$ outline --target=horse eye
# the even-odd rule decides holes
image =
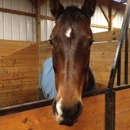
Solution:
[[[88,44],[89,48],[91,46],[94,41],[93,39],[89,39]]]
[[[54,45],[53,40],[51,39],[48,40],[53,48]]]

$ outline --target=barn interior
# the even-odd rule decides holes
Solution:
[[[39,101],[38,92],[39,77],[41,72],[41,68],[45,60],[50,57],[52,52],[51,47],[48,41],[51,31],[55,24],[55,20],[50,11],[49,6],[49,0],[1,0],[0,3],[0,110],[8,109],[17,106],[23,106],[27,107],[27,103],[31,104],[36,105],[40,102],[44,104],[43,101]],[[101,93],[105,92],[108,85],[111,70],[120,34],[120,30],[122,26],[124,16],[126,7],[128,0],[97,0],[96,10],[91,22],[91,28],[93,32],[95,43],[92,49],[90,65],[94,71],[94,74],[96,78],[97,84]],[[122,115],[117,115],[117,118],[123,119],[116,123],[117,129],[124,128],[124,130],[130,127],[128,121],[124,121],[125,127],[119,123],[124,119],[129,120],[130,110],[130,106],[128,105],[130,101],[129,96],[130,90],[124,90],[116,95],[119,100],[117,103],[117,111]],[[125,46],[124,44],[121,53],[121,68],[120,73],[121,81],[118,80],[116,74],[116,79],[114,83],[115,87],[122,85],[130,84],[130,47],[128,47],[127,76],[124,77],[125,73],[124,67],[125,59]],[[99,119],[96,120],[99,124],[96,129],[96,123],[93,127],[93,130],[97,130],[101,129],[105,127],[105,123],[102,123],[101,120],[105,120],[104,117],[105,96],[101,95],[96,98],[89,98],[89,100],[85,100],[84,104],[91,102],[96,103],[101,109],[98,110]],[[44,117],[43,120],[48,121],[45,125],[45,129],[51,130],[53,125],[54,125],[53,118],[49,115],[48,111],[51,107],[43,109],[39,108],[43,111],[48,114],[48,117]],[[60,0],[65,7],[73,4],[81,8],[84,0]],[[20,116],[21,120],[23,120],[23,116],[28,116],[33,113],[37,114],[38,112],[36,109],[34,113],[33,109],[30,113],[26,113]],[[128,114],[127,115],[126,110],[124,118],[123,116],[122,110],[127,109]],[[126,105],[119,107],[123,99]],[[5,129],[6,123],[2,126],[4,127],[0,126],[1,129]],[[49,99],[46,105],[53,103]],[[26,126],[22,126],[21,129],[25,129],[27,127],[27,123]],[[8,121],[8,119],[1,117],[2,120]],[[61,127],[58,126],[54,129],[62,129]],[[84,122],[84,127],[89,130],[88,126],[86,127]],[[92,112],[96,111],[96,109],[91,109]],[[121,92],[124,97],[119,96]],[[95,115],[93,113],[92,120],[93,120]],[[49,121],[53,124],[49,126]],[[129,94],[126,97],[124,93]],[[100,104],[97,103],[100,99]],[[26,119],[22,122],[26,122],[27,118]],[[13,120],[16,121],[18,117]],[[91,127],[92,129],[92,124],[89,124]],[[41,130],[40,127],[36,129]],[[84,117],[80,119],[84,120]],[[37,126],[37,123],[33,129]],[[73,129],[76,129],[76,125]],[[8,117],[10,120],[12,118]],[[127,35],[130,37],[130,34]],[[82,122],[79,123],[82,125]],[[97,43],[101,43],[100,45]],[[64,130],[67,128],[63,128]]]

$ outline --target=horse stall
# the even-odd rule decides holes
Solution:
[[[85,130],[130,130],[130,59],[130,45],[128,37],[130,37],[130,33],[128,33],[129,30],[126,25],[130,11],[130,8],[128,13],[126,12],[124,21],[121,30],[118,30],[96,33],[93,34],[94,40],[95,41],[91,48],[90,65],[93,71],[96,81],[97,90],[92,91],[82,94],[83,100],[83,111],[81,115],[78,119],[73,126],[60,125],[56,122],[54,113],[52,111],[52,105],[53,99],[39,100],[38,93],[38,86],[40,70],[43,64],[46,59],[52,56],[52,49],[48,41],[37,42],[4,40],[0,40],[0,130],[80,130],[78,129]]]
[[[56,123],[52,110],[51,106],[52,100],[43,100],[10,107],[1,108],[0,111],[1,118],[0,116],[0,130],[15,130],[13,129],[22,130],[26,129],[31,130],[35,129],[40,130],[64,130],[68,129],[73,130],[79,130],[79,126],[83,130],[102,130],[107,129],[112,130],[110,123],[113,122],[116,130],[123,130],[130,129],[129,120],[130,122],[130,85],[125,85],[116,87],[117,83],[115,79],[112,95],[115,98],[114,103],[111,104],[107,103],[108,88],[107,88],[109,80],[110,73],[117,46],[120,30],[115,31],[111,31],[100,33],[94,33],[95,44],[93,44],[91,51],[90,65],[92,68],[96,79],[96,83],[98,88],[96,91],[89,92],[83,94],[83,113],[75,124],[71,127],[65,126],[61,126]],[[2,72],[5,72],[5,75],[9,72],[9,78],[11,78],[12,69],[10,69],[10,66],[13,65],[14,69],[13,71],[18,73],[16,77],[19,78],[12,82],[8,83],[14,85],[19,83],[21,77],[23,80],[23,86],[29,84],[30,87],[24,87],[27,89],[23,89],[21,93],[16,94],[16,92],[12,95],[19,94],[23,95],[27,93],[34,96],[30,98],[37,99],[36,93],[31,88],[32,84],[35,85],[38,81],[36,78],[38,74],[38,70],[36,66],[38,65],[37,60],[37,55],[34,56],[32,52],[38,53],[36,46],[38,44],[34,43],[23,44],[12,42],[12,43],[5,41],[1,41],[1,45],[12,46],[15,44],[15,47],[18,46],[17,48],[13,48],[5,55],[3,55],[3,59],[1,61],[2,65]],[[40,67],[47,58],[51,56],[51,47],[47,40],[46,42],[41,42],[40,47]],[[121,53],[122,53],[121,60],[121,66],[122,64],[121,73],[122,78],[124,74],[124,60],[125,46],[123,45]],[[32,99],[27,99],[22,95],[21,99],[17,99],[17,102],[22,103],[22,101],[30,100]],[[113,116],[111,122],[107,122],[107,118],[112,118],[108,115],[112,112]],[[130,84],[130,69],[128,71],[129,80],[128,78],[128,84]],[[125,79],[121,78],[121,84],[124,84],[124,80]],[[30,78],[32,78],[36,80],[27,79],[27,75]],[[128,69],[130,66],[130,60],[128,63]],[[34,61],[28,60],[33,57]],[[8,98],[13,94],[8,94]],[[24,57],[27,52],[28,56]],[[21,66],[22,63],[26,67]],[[3,101],[8,103],[9,98],[7,101]],[[110,106],[110,112],[108,109]],[[28,67],[29,69],[25,69]],[[5,78],[5,76],[1,77]],[[29,72],[25,71],[28,70]],[[129,50],[130,53],[130,47]]]

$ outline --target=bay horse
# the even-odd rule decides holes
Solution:
[[[50,8],[51,12],[55,18],[55,25],[50,36],[50,42],[52,46],[52,50],[53,66],[55,75],[56,83],[57,95],[53,102],[52,107],[54,113],[56,117],[56,120],[59,124],[64,125],[72,125],[76,122],[78,117],[81,115],[83,106],[82,103],[82,92],[85,91],[90,91],[92,87],[92,78],[90,74],[89,64],[90,54],[90,49],[93,42],[93,37],[92,32],[90,27],[91,19],[91,18],[94,13],[96,5],[96,0],[85,0],[81,9],[75,6],[69,6],[65,9],[59,0],[50,0]]]

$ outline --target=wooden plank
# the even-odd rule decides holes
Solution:
[[[32,72],[36,72],[38,70],[35,66],[31,65],[33,66],[29,65],[31,66],[26,66],[16,67],[12,66],[14,67],[10,66],[12,67],[0,67],[0,74],[13,73],[19,73]]]
[[[52,56],[52,49],[50,43],[47,41],[43,42],[41,42],[40,45],[40,56],[39,54],[40,60],[40,66],[42,66],[42,65],[46,59]]]
[[[120,112],[116,114],[116,125],[115,123],[116,127],[116,130],[129,130],[130,128],[130,121],[129,123],[130,119],[130,109],[126,109],[126,110]]]
[[[30,89],[32,90],[28,90],[21,92],[23,91],[8,93],[3,93],[1,94],[0,92],[0,105],[1,107],[12,106],[13,105],[25,103],[38,100],[38,93],[36,89]]]
[[[100,71],[105,72],[110,72],[111,71],[113,62],[105,61],[104,62],[99,60],[100,61],[94,61],[96,62],[92,61],[91,60],[90,65],[93,71],[98,71],[96,72]],[[121,73],[124,74],[124,63],[121,63]],[[130,74],[130,68],[129,70],[130,66],[130,62],[128,65],[128,74]]]
[[[130,89],[128,89],[126,90],[117,91],[116,93],[116,110],[117,112],[130,108]],[[123,105],[120,104],[124,103],[123,104]]]
[[[109,41],[118,40],[119,38],[120,30],[116,30],[112,31],[108,31],[106,32],[94,33],[93,37],[94,35],[94,41],[98,42],[105,41]],[[129,35],[130,37],[130,32]]]
[[[23,78],[22,80],[20,79],[15,79],[17,80],[14,79],[8,80],[8,82],[5,80],[1,80],[0,83],[0,87],[2,87],[2,85],[6,87],[12,85],[12,86],[15,85],[13,86],[18,85],[28,85],[32,84],[30,85],[34,84],[38,84],[38,79],[37,81],[38,77],[34,77],[34,78],[29,79],[31,78]],[[33,86],[32,85],[32,87],[33,87]]]
[[[19,85],[21,84],[15,85],[8,84],[4,85],[0,85],[0,92],[1,94],[8,93],[13,93],[15,91],[16,92],[25,91],[23,90],[28,90],[28,91],[33,89],[37,90],[38,86],[38,82],[34,83],[36,82],[28,84],[26,84],[22,85],[24,84]],[[1,86],[2,86],[2,87],[1,88]]]
[[[1,80],[6,80],[7,81],[8,80],[14,79],[18,79],[22,78],[20,79],[27,78],[34,78],[39,76],[37,72],[30,72],[26,73],[14,73],[4,74],[0,74]]]
[[[0,43],[6,44],[11,46],[16,45],[16,46],[19,45],[17,46],[23,45],[21,46],[26,45],[27,45],[27,46],[32,44],[36,44],[36,42],[27,41],[23,41],[11,40],[6,40],[0,39]]]
[[[118,41],[113,41],[115,42],[102,42],[94,43],[91,48],[91,51],[94,52],[99,52],[103,51],[104,53],[104,51],[115,52],[118,44]],[[123,42],[122,51],[123,53],[125,50],[125,45]],[[127,49],[130,51],[130,48]],[[130,47],[130,42],[129,45]]]
[[[26,12],[15,10],[3,8],[0,7],[0,11],[3,12],[9,13],[22,15],[27,16],[35,17],[36,14],[31,13],[27,12]]]
[[[105,126],[105,99],[104,95],[98,95],[100,96],[95,96],[87,98],[84,98],[83,101],[84,106],[83,109],[83,113],[75,124],[75,125],[71,127],[58,125],[55,120],[54,113],[53,115],[51,106],[49,106],[37,109],[27,111],[15,114],[0,117],[1,122],[0,123],[0,129],[5,129],[6,127],[6,130],[20,129],[22,130],[26,129],[30,130],[28,129],[47,130],[68,130],[66,129],[73,130],[79,130],[79,126],[82,130],[104,130]],[[13,117],[13,121],[12,119]]]
[[[20,55],[26,56],[25,55],[26,53],[27,57],[31,55],[33,56],[35,54],[38,58],[37,48],[36,44],[33,44],[29,42],[30,43],[26,42],[27,43],[23,42],[18,42],[20,43],[13,41],[15,42],[5,41],[0,41],[0,51],[1,49],[0,54],[0,59],[2,59],[6,57],[7,59],[7,56],[10,56],[9,59],[12,55],[12,57],[16,57],[16,58]]]
[[[129,125],[130,117],[130,89],[126,89],[128,90],[124,90],[118,91],[116,93],[116,130],[126,130],[130,129],[130,123]]]
[[[48,20],[55,21],[55,18],[50,16],[40,15],[40,18],[43,19]]]
[[[12,60],[10,60],[6,59],[8,60],[4,59],[0,59],[0,65],[1,67],[14,66],[24,66],[22,65],[27,66],[28,66],[32,65],[37,66],[38,64],[36,60],[37,59],[31,60],[26,59],[24,60],[14,60],[16,59]]]

